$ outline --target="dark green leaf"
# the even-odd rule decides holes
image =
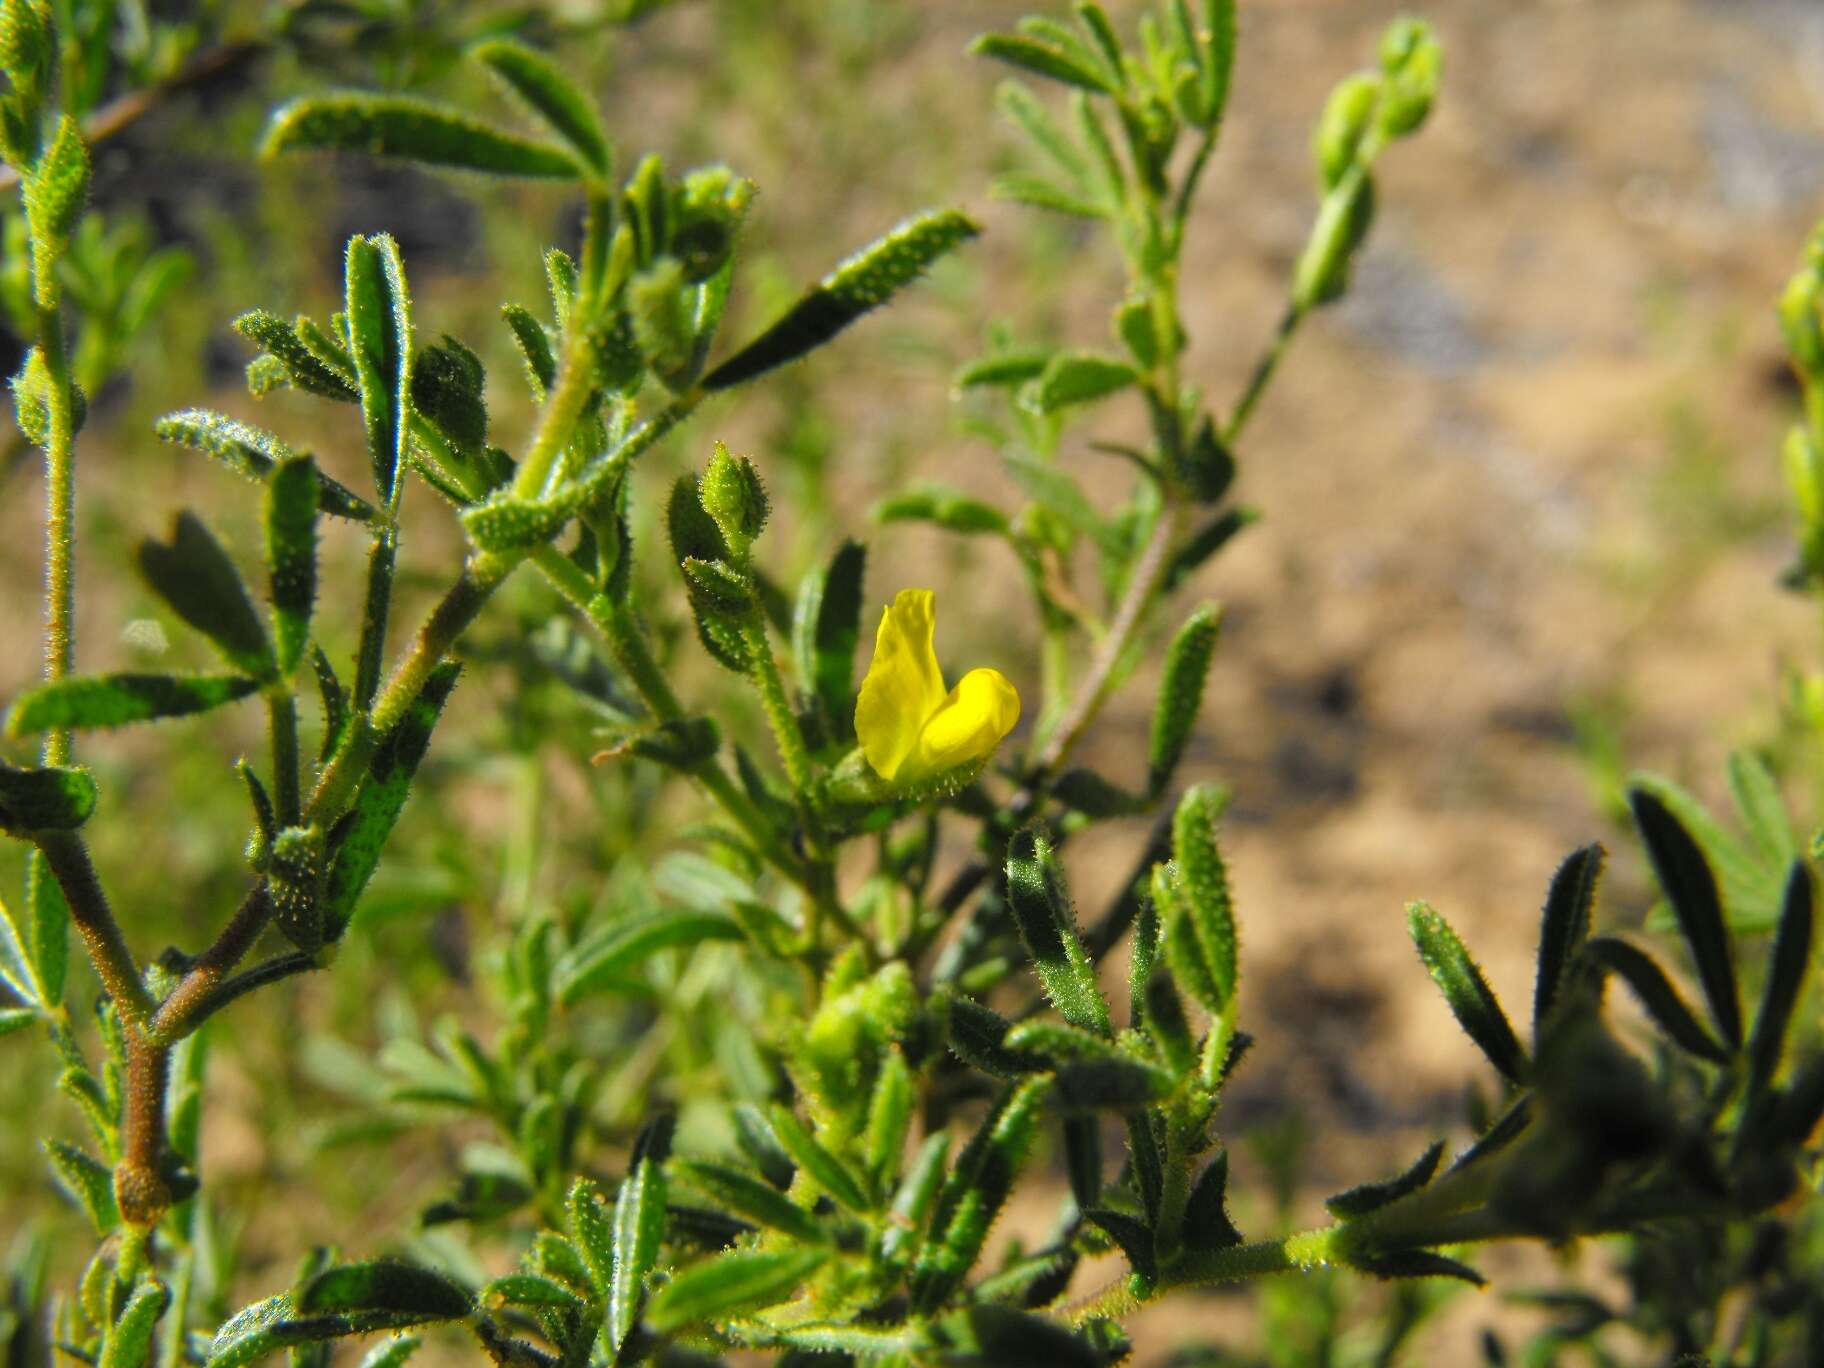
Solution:
[[[411,402],[414,409],[435,428],[459,455],[478,462],[485,452],[488,432],[488,415],[485,397],[485,374],[479,357],[461,342],[446,334],[439,342],[420,349],[411,369]]]
[[[585,1304],[575,1291],[561,1282],[538,1274],[514,1273],[496,1279],[481,1288],[478,1299],[484,1305],[566,1309],[582,1311]]]
[[[1122,1250],[1134,1272],[1150,1283],[1157,1277],[1154,1232],[1142,1221],[1130,1215],[1109,1209],[1091,1208],[1083,1212],[1084,1217],[1108,1234]]]
[[[1052,786],[1052,797],[1065,807],[1098,820],[1132,815],[1145,811],[1149,805],[1140,796],[1130,793],[1088,769],[1074,768],[1059,776]]]
[[[1048,1061],[1041,1056],[1021,1053],[1007,1048],[1004,1041],[1012,1027],[1010,1022],[991,1009],[966,997],[956,996],[948,1000],[949,1046],[958,1057],[982,1071],[1001,1078],[1011,1079],[1047,1069]]]
[[[1053,353],[1049,348],[992,353],[966,365],[956,375],[954,384],[960,389],[988,386],[1016,386],[1037,378],[1043,372]]]
[[[1220,501],[1232,485],[1236,472],[1235,458],[1218,436],[1213,421],[1206,415],[1199,423],[1185,456],[1185,462],[1181,474],[1193,494],[1202,502],[1212,504]]]
[[[1085,1058],[1059,1064],[1055,1074],[1055,1101],[1066,1115],[1102,1110],[1124,1113],[1169,1098],[1176,1085],[1176,1077],[1163,1068],[1132,1056],[1116,1056],[1105,1058]]]
[[[860,620],[867,555],[865,545],[852,539],[843,541],[826,569],[812,571],[801,584],[791,631],[799,680],[813,692],[837,736],[846,738],[852,729],[855,656],[860,634]]]
[[[1226,1210],[1226,1189],[1228,1174],[1228,1153],[1224,1148],[1199,1176],[1191,1191],[1185,1207],[1183,1234],[1184,1245],[1189,1252],[1208,1252],[1241,1244],[1244,1238],[1233,1224]]]
[[[431,733],[460,673],[460,666],[448,661],[434,669],[421,692],[395,727],[380,741],[349,816],[339,825],[340,839],[334,851],[322,895],[326,939],[334,942],[345,931],[356,903],[376,867],[383,848],[403,808],[412,779],[427,750]]]
[[[1722,826],[1689,791],[1665,777],[1644,771],[1628,775],[1628,789],[1643,789],[1657,799],[1697,843],[1714,874],[1732,924],[1742,929],[1771,929],[1777,920],[1787,861],[1770,862]]]
[[[1527,1070],[1526,1055],[1479,968],[1447,921],[1424,902],[1414,902],[1408,906],[1408,928],[1424,963],[1465,1031],[1504,1076],[1516,1083],[1523,1081]]]
[[[1814,889],[1809,871],[1803,860],[1795,857],[1790,868],[1781,917],[1770,954],[1762,999],[1748,1044],[1749,1094],[1756,1097],[1770,1086],[1780,1064],[1790,1023],[1810,965],[1814,923]]]
[[[404,1335],[385,1340],[375,1345],[362,1360],[358,1368],[401,1368],[423,1343],[419,1336]]]
[[[347,327],[377,490],[382,503],[390,507],[397,503],[399,470],[404,461],[409,404],[412,343],[409,295],[396,243],[389,235],[350,238],[345,263]]]
[[[921,521],[933,523],[949,531],[967,535],[984,534],[1008,536],[1011,530],[1007,517],[996,508],[947,487],[924,485],[883,499],[873,506],[868,515],[876,522]]]
[[[679,1177],[711,1198],[720,1206],[763,1227],[781,1231],[806,1244],[823,1244],[829,1238],[825,1225],[812,1213],[799,1206],[773,1186],[744,1172],[705,1161],[687,1159],[674,1162],[674,1170]]]
[[[169,543],[147,538],[138,546],[138,565],[147,583],[186,623],[210,639],[225,658],[240,671],[263,679],[271,676],[275,667],[272,647],[239,572],[218,541],[195,515],[185,510],[175,518]]]
[[[796,1171],[795,1164],[779,1142],[765,1114],[752,1104],[742,1103],[734,1107],[733,1116],[736,1139],[742,1151],[770,1184],[783,1191],[792,1183]]]
[[[611,171],[612,154],[594,104],[543,56],[522,45],[507,41],[492,41],[473,49],[472,53],[525,102],[572,150],[583,169],[604,180]]]
[[[98,796],[95,781],[86,769],[53,767],[21,769],[0,762],[0,829],[21,832],[37,830],[70,830],[81,826],[92,813]]]
[[[308,456],[297,456],[278,465],[268,482],[265,514],[266,550],[272,599],[279,671],[289,677],[301,660],[309,639],[316,588],[316,529],[320,486],[313,460]]]
[[[288,383],[301,391],[344,402],[359,402],[359,393],[353,381],[352,364],[343,351],[336,359],[344,364],[332,364],[319,356],[300,334],[299,325],[263,310],[253,310],[236,318],[232,325],[236,331],[260,347],[279,364]]]
[[[1088,1210],[1100,1201],[1103,1187],[1101,1130],[1102,1120],[1092,1112],[1064,1117],[1062,1126],[1067,1176],[1072,1196],[1079,1210]]]
[[[1168,593],[1175,589],[1225,545],[1233,536],[1258,519],[1259,513],[1251,508],[1230,508],[1218,515],[1191,535],[1174,555],[1164,577],[1162,592]]]
[[[1689,949],[1714,1022],[1727,1045],[1738,1049],[1742,1042],[1742,1022],[1730,943],[1713,873],[1696,841],[1657,797],[1639,786],[1629,790],[1630,805],[1660,884],[1670,902]]]
[[[578,179],[578,168],[571,155],[557,148],[506,134],[454,110],[405,96],[349,92],[302,98],[276,111],[262,143],[262,156],[271,157],[295,151],[340,150],[483,173],[532,178]]]
[[[147,720],[185,716],[207,711],[246,696],[259,688],[258,680],[236,675],[184,676],[128,673],[114,675],[70,677],[23,693],[7,712],[7,734],[21,736],[50,730],[110,728]]]
[[[1007,869],[1009,903],[1050,1001],[1073,1026],[1104,1036],[1113,1036],[1108,1006],[1097,985],[1095,970],[1083,946],[1061,868],[1049,841],[1031,828],[1018,833],[1010,846]]]
[[[1217,998],[1209,1010],[1219,1014],[1225,1011],[1235,992],[1238,976],[1238,944],[1226,867],[1217,840],[1218,827],[1231,795],[1217,784],[1196,785],[1183,796],[1176,810],[1173,829],[1173,843],[1179,877],[1178,890],[1214,985]]]
[[[1407,1250],[1390,1253],[1359,1256],[1351,1261],[1354,1267],[1379,1277],[1390,1279],[1429,1277],[1446,1277],[1458,1279],[1479,1287],[1485,1285],[1487,1280],[1474,1268],[1458,1260],[1427,1250]]]
[[[536,399],[541,400],[555,382],[557,365],[549,334],[530,312],[519,305],[502,305],[502,315],[512,332],[526,364],[528,377]]]
[[[1535,1044],[1554,1007],[1573,974],[1579,954],[1590,933],[1593,908],[1606,854],[1601,844],[1588,845],[1574,852],[1559,866],[1550,885],[1542,915],[1533,1014]]]
[[[932,211],[902,223],[885,236],[842,262],[779,320],[703,379],[702,388],[712,391],[743,383],[815,349],[920,277],[931,264],[980,231],[968,217],[955,210]]]
[[[790,1298],[825,1261],[826,1250],[802,1249],[776,1251],[734,1251],[684,1269],[651,1299],[647,1319],[659,1333],[673,1333],[693,1324],[734,1317]]]
[[[1325,1204],[1332,1215],[1342,1219],[1355,1219],[1385,1206],[1425,1186],[1436,1172],[1446,1146],[1441,1139],[1433,1143],[1408,1169],[1391,1179],[1360,1185],[1326,1199]]]
[[[1659,966],[1649,957],[1631,944],[1614,938],[1598,937],[1588,941],[1586,951],[1596,963],[1622,976],[1650,1015],[1675,1043],[1690,1052],[1718,1063],[1727,1063],[1730,1054],[1697,1020]]]
[[[789,1109],[775,1104],[770,1113],[773,1132],[800,1170],[841,1205],[858,1213],[866,1212],[871,1207],[862,1185],[844,1162],[819,1142]]]
[[[411,1317],[416,1321],[458,1320],[472,1312],[474,1302],[467,1291],[442,1273],[402,1262],[382,1260],[331,1267],[308,1279],[294,1294],[296,1310],[301,1314],[384,1312]]]

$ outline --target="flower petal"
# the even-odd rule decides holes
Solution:
[[[1016,690],[1002,674],[992,668],[978,668],[965,675],[925,724],[918,737],[915,752],[906,767],[908,775],[922,777],[953,769],[988,755],[1012,729],[1020,717],[1020,701]]]
[[[883,613],[872,659],[858,697],[855,718],[856,733],[868,763],[882,778],[892,780],[915,746],[924,723],[946,702],[941,673],[934,651],[934,592],[926,589],[904,589]]]

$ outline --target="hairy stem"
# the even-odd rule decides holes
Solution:
[[[127,1024],[136,1030],[149,1021],[154,1005],[104,892],[84,841],[72,831],[40,830],[31,836],[57,881],[98,975]]]
[[[55,683],[70,674],[73,658],[74,577],[74,399],[60,303],[38,308],[38,346],[50,381],[47,388],[48,428],[44,450],[46,481],[46,569],[44,672],[47,683]],[[71,754],[71,732],[58,727],[46,733],[42,752],[45,765],[67,765]]]
[[[301,814],[300,757],[296,701],[288,686],[269,691],[266,696],[274,788],[273,797],[278,821],[283,826],[297,825]]]
[[[176,987],[159,1006],[149,1026],[154,1037],[168,1044],[182,1037],[208,1014],[199,1010],[199,1005],[209,999],[252,947],[272,916],[273,906],[266,884],[262,880],[251,889],[217,938],[192,965]]]

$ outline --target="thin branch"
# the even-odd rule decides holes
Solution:
[[[110,906],[84,842],[73,831],[43,830],[34,832],[32,838],[56,878],[99,977],[129,1025],[137,1029],[147,1024],[155,1006]]]

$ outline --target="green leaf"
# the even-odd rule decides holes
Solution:
[[[421,1338],[413,1335],[402,1335],[376,1344],[361,1361],[359,1368],[401,1368],[422,1344]]]
[[[70,677],[27,691],[16,700],[6,716],[7,734],[20,737],[49,730],[112,728],[143,721],[192,715],[208,711],[249,695],[259,688],[258,680],[238,675],[175,675],[124,673],[112,675]]]
[[[1016,80],[1006,80],[997,87],[996,102],[1003,115],[1025,132],[1030,139],[1054,161],[1077,187],[1087,186],[1091,181],[1090,170],[1082,155],[1050,114],[1025,85]]]
[[[1481,971],[1451,927],[1440,914],[1422,901],[1408,904],[1408,928],[1420,955],[1463,1029],[1504,1076],[1517,1084],[1523,1081],[1527,1071],[1526,1055]]]
[[[954,384],[958,389],[1017,386],[1037,378],[1055,353],[1047,348],[992,353],[966,365],[955,375]]]
[[[278,665],[281,675],[292,676],[302,659],[310,634],[317,580],[316,529],[321,489],[313,459],[302,455],[277,465],[267,485],[265,516],[266,545]]]
[[[490,1306],[521,1306],[566,1309],[580,1312],[585,1309],[585,1303],[577,1293],[565,1284],[539,1274],[515,1273],[495,1279],[484,1286],[478,1295],[478,1302]]]
[[[1155,1252],[1154,1233],[1145,1222],[1131,1215],[1105,1208],[1091,1208],[1083,1211],[1083,1217],[1105,1232],[1120,1248],[1135,1273],[1150,1283],[1157,1277],[1158,1268]]]
[[[1017,175],[998,177],[992,184],[991,191],[994,197],[1073,217],[1097,219],[1108,217],[1109,210],[1101,201],[1078,195],[1037,177]]]
[[[294,1294],[296,1310],[302,1315],[383,1312],[425,1322],[465,1318],[475,1307],[468,1291],[440,1272],[388,1259],[330,1267],[308,1279]]]
[[[30,1026],[39,1019],[37,1012],[28,1007],[0,1009],[0,1038]]]
[[[1205,784],[1190,789],[1181,800],[1174,816],[1173,843],[1178,873],[1177,888],[1216,990],[1216,1002],[1205,1004],[1217,1015],[1225,1011],[1234,995],[1238,977],[1238,943],[1226,867],[1216,838],[1220,820],[1229,801],[1230,793],[1219,785]]]
[[[558,960],[552,969],[551,988],[559,1001],[569,1006],[592,992],[615,986],[628,972],[662,950],[693,945],[709,940],[736,941],[745,938],[738,923],[726,915],[695,909],[660,908],[635,913],[575,946]]]
[[[741,1314],[772,1305],[791,1297],[826,1260],[825,1249],[801,1249],[774,1251],[737,1251],[723,1254],[681,1271],[651,1299],[646,1319],[658,1333],[672,1333],[701,1322],[739,1318]]]
[[[28,924],[24,930],[5,900],[0,898],[0,978],[13,995],[29,1005],[43,1005],[44,995],[32,963],[36,956],[27,948],[35,938],[28,934],[33,928]],[[0,823],[4,823],[4,817],[0,815]]]
[[[1781,918],[1772,946],[1762,998],[1748,1045],[1749,1079],[1748,1090],[1751,1097],[1764,1093],[1771,1085],[1784,1052],[1787,1034],[1810,964],[1814,924],[1814,890],[1810,873],[1803,859],[1794,858],[1788,879]]]
[[[1800,855],[1800,843],[1788,817],[1777,781],[1762,759],[1750,752],[1734,752],[1727,759],[1727,772],[1732,798],[1747,830],[1765,863],[1783,871]]]
[[[18,832],[41,830],[70,830],[81,826],[92,813],[98,796],[96,784],[87,769],[54,767],[19,769],[0,761],[0,829]]]
[[[31,235],[34,292],[40,308],[50,308],[56,299],[55,270],[88,197],[91,169],[87,149],[76,121],[66,113],[60,117],[49,144],[23,177],[23,198]]]
[[[1125,1113],[1167,1099],[1176,1088],[1177,1076],[1157,1065],[1130,1055],[1114,1055],[1102,1058],[1085,1058],[1063,1063],[1056,1068],[1054,1098],[1061,1111],[1068,1116],[1103,1110]]]
[[[837,1202],[852,1211],[864,1214],[871,1206],[861,1183],[842,1160],[821,1144],[789,1109],[775,1104],[769,1114],[774,1134],[798,1167]]]
[[[186,446],[217,459],[237,473],[256,481],[265,481],[280,463],[294,459],[298,455],[272,434],[208,410],[191,409],[164,416],[154,425],[155,434],[162,440]],[[337,517],[363,522],[372,521],[378,514],[371,504],[318,470],[319,501],[322,511]]]
[[[333,943],[345,932],[357,901],[377,865],[384,845],[401,813],[414,775],[428,748],[431,733],[459,675],[460,667],[452,661],[436,667],[400,721],[381,739],[349,814],[338,825],[339,837],[322,891],[324,937]]]
[[[509,489],[498,490],[485,501],[464,510],[459,518],[474,546],[484,551],[498,553],[527,552],[548,542],[561,531],[576,513],[579,493],[572,484],[549,499],[534,499],[517,496]]]
[[[300,1317],[289,1295],[279,1295],[248,1306],[219,1328],[209,1350],[205,1368],[242,1368],[280,1350],[369,1332],[399,1329],[423,1321],[408,1313],[379,1311],[356,1314],[323,1314]]]
[[[1226,1189],[1228,1174],[1228,1153],[1224,1148],[1197,1178],[1186,1203],[1182,1235],[1185,1248],[1191,1253],[1208,1252],[1241,1244],[1244,1237],[1233,1224],[1226,1210]]]
[[[829,1233],[824,1223],[816,1216],[764,1181],[741,1171],[701,1160],[686,1159],[673,1162],[674,1173],[712,1199],[719,1206],[762,1227],[781,1231],[804,1243],[816,1245],[828,1242]]]
[[[1381,1278],[1447,1277],[1467,1282],[1475,1286],[1484,1286],[1487,1280],[1474,1268],[1462,1262],[1428,1250],[1403,1250],[1388,1253],[1357,1256],[1350,1261],[1353,1267]]]
[[[1715,1024],[1727,1045],[1739,1049],[1742,1042],[1742,1022],[1731,948],[1714,876],[1694,838],[1659,799],[1644,788],[1636,787],[1629,791],[1629,802],[1659,882],[1668,899],[1691,954]]]
[[[120,1224],[120,1216],[115,1197],[112,1171],[77,1147],[58,1140],[44,1141],[45,1150],[54,1168],[59,1185],[82,1206],[100,1236],[106,1236]]]
[[[605,181],[612,169],[612,154],[596,108],[590,100],[542,55],[518,43],[503,40],[483,43],[470,54],[485,65],[567,144],[584,170]]]
[[[1002,1097],[952,1167],[931,1215],[930,1234],[911,1275],[911,1300],[915,1312],[928,1313],[943,1305],[962,1283],[978,1257],[989,1230],[1030,1150],[1042,1104],[1050,1091],[1051,1080],[1039,1076],[1016,1085]]]
[[[1168,648],[1150,733],[1148,759],[1148,794],[1157,798],[1168,787],[1194,730],[1223,617],[1220,607],[1204,602],[1191,614]]]
[[[1108,1006],[1097,985],[1095,970],[1081,940],[1061,867],[1049,841],[1030,827],[1017,834],[1010,846],[1006,870],[1009,904],[1049,999],[1066,1020],[1081,1029],[1109,1038],[1113,1035]]]
[[[384,506],[397,506],[399,470],[404,462],[409,405],[412,338],[409,295],[396,243],[388,234],[350,238],[345,261],[347,327],[377,491]]]
[[[1135,384],[1140,376],[1131,364],[1118,358],[1090,352],[1060,352],[1051,358],[1033,387],[1032,394],[1033,403],[1039,412],[1050,414],[1070,406],[1098,400]]]
[[[704,378],[702,388],[712,391],[737,385],[805,355],[918,279],[931,264],[980,232],[976,224],[958,210],[931,211],[902,223],[882,238],[843,261],[775,323]]]
[[[933,523],[949,531],[965,535],[988,534],[1006,537],[1012,533],[1008,519],[1000,510],[950,487],[926,484],[888,497],[876,503],[868,514],[874,522],[921,521]]]
[[[1633,945],[1615,938],[1597,936],[1587,943],[1586,952],[1595,963],[1621,975],[1649,1014],[1675,1043],[1687,1051],[1720,1064],[1727,1064],[1731,1054],[1698,1021],[1658,964]]]
[[[240,574],[221,545],[197,516],[185,510],[175,518],[169,543],[149,538],[140,543],[137,554],[139,569],[148,584],[183,621],[210,639],[227,661],[243,672],[263,680],[272,676],[276,665],[270,642]]]
[[[1236,474],[1236,462],[1232,453],[1221,439],[1211,418],[1206,415],[1199,423],[1187,450],[1179,473],[1199,501],[1208,504],[1218,503],[1231,487]]]
[[[947,1044],[961,1060],[986,1073],[1004,1079],[1013,1079],[1049,1068],[1049,1062],[1042,1056],[1017,1052],[1006,1047],[1005,1040],[1012,1027],[1010,1022],[991,1009],[966,997],[952,996],[947,999],[948,1031]]]
[[[669,1112],[650,1121],[639,1133],[632,1152],[630,1172],[621,1185],[614,1211],[612,1237],[613,1253],[604,1327],[609,1347],[617,1356],[637,1321],[647,1279],[656,1264],[664,1233],[667,1187],[663,1164],[668,1157],[674,1122]]]
[[[1446,1144],[1440,1140],[1433,1143],[1408,1169],[1391,1179],[1360,1185],[1325,1199],[1326,1208],[1339,1219],[1355,1219],[1381,1208],[1425,1186],[1436,1172]]]
[[[446,334],[439,342],[420,348],[411,370],[411,402],[414,409],[431,424],[460,456],[479,462],[485,451],[488,433],[488,415],[485,397],[485,372],[479,357],[459,340]]]
[[[572,1185],[566,1202],[570,1234],[586,1264],[590,1281],[597,1296],[605,1300],[612,1284],[614,1261],[614,1226],[600,1186],[593,1179],[579,1178]]]
[[[555,382],[557,365],[549,333],[529,311],[518,305],[502,305],[501,312],[523,356],[535,399],[541,400]]]
[[[1163,949],[1173,977],[1196,1001],[1213,1014],[1220,1014],[1226,1000],[1197,928],[1183,884],[1182,873],[1174,861],[1155,865],[1150,881],[1150,894],[1163,928]]]
[[[799,679],[816,697],[828,723],[839,738],[846,738],[852,730],[855,655],[859,640],[867,553],[864,544],[849,538],[837,549],[828,566],[808,573],[800,586],[792,626],[794,656]]]
[[[455,110],[405,96],[348,92],[307,97],[280,108],[274,115],[262,143],[261,156],[270,157],[297,151],[340,150],[489,174],[529,178],[578,179],[578,166],[564,150],[507,134]]]
[[[1098,93],[1115,93],[1118,89],[1096,65],[1061,47],[1026,36],[1013,34],[987,34],[979,37],[971,44],[970,51],[975,55],[987,57],[1057,82]]]
[[[1577,850],[1564,860],[1554,875],[1543,909],[1536,978],[1533,1016],[1535,1047],[1554,1008],[1575,972],[1577,960],[1590,933],[1594,903],[1606,856],[1603,846],[1595,843]]]
[[[1164,575],[1162,593],[1171,593],[1239,532],[1259,518],[1258,510],[1244,507],[1230,509],[1212,519],[1188,538],[1174,556]]]
[[[1229,94],[1237,42],[1236,0],[1205,0],[1205,35],[1202,68],[1202,104],[1206,126],[1213,126],[1221,120]]]
[[[169,1289],[155,1278],[145,1275],[136,1282],[117,1318],[107,1329],[97,1364],[99,1368],[144,1368],[151,1363],[154,1331],[171,1300]]]
[[[234,319],[231,327],[257,345],[282,368],[286,380],[296,389],[341,402],[359,402],[359,392],[354,381],[352,363],[344,352],[338,348],[334,364],[318,355],[301,331],[308,320],[290,322],[265,310],[252,310]]]

